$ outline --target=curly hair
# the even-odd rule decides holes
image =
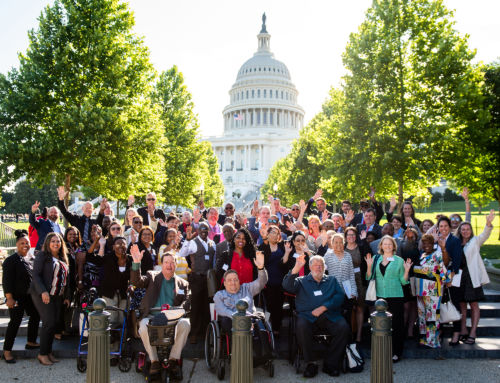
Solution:
[[[240,233],[244,235],[245,239],[245,245],[243,249],[243,253],[246,258],[251,259],[255,258],[256,256],[256,246],[254,241],[249,231],[245,227],[241,227],[241,228],[237,230],[230,243],[230,253],[234,252],[235,248],[235,243],[234,243],[236,238]]]

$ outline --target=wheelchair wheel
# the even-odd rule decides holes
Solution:
[[[163,369],[162,373],[162,377],[161,381],[164,383],[170,383],[171,379],[169,370]]]
[[[207,327],[205,339],[205,359],[207,366],[210,370],[219,369],[219,364],[221,357],[220,334],[220,330],[217,321],[211,321]]]
[[[119,370],[122,372],[126,372],[130,371],[132,363],[131,359],[127,357],[120,357],[118,365]]]
[[[220,360],[218,361],[217,372],[217,376],[219,380],[223,380],[225,375],[225,362],[224,360]]]
[[[86,372],[87,367],[87,363],[86,359],[82,357],[78,357],[77,360],[77,370],[82,373]]]

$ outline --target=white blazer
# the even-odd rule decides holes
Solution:
[[[480,255],[480,248],[489,237],[492,231],[493,227],[486,226],[482,233],[471,238],[467,244],[465,245],[463,250],[465,255],[473,287],[476,288],[486,284],[490,282],[484,263]]]

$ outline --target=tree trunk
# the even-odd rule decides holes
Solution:
[[[402,216],[401,209],[402,205],[404,201],[403,196],[403,183],[401,180],[398,184],[398,199],[397,214],[398,214]]]
[[[67,194],[64,200],[65,207],[68,208],[69,204],[71,189],[71,176],[70,174],[66,174],[65,176],[64,185],[65,189],[67,192]],[[63,220],[65,228],[68,228],[69,224],[65,218]]]
[[[478,205],[478,214],[482,214],[482,205],[480,205],[482,204]]]

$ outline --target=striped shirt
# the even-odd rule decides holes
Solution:
[[[342,259],[339,259],[334,253],[332,249],[328,249],[327,253],[325,254],[324,259],[328,272],[328,274],[334,276],[337,280],[345,293],[344,281],[348,281],[351,291],[350,295],[357,298],[357,290],[354,273],[353,264],[351,256],[348,252],[344,251],[344,255]]]
[[[49,294],[54,296],[63,295],[64,291],[64,287],[66,286],[68,273],[68,266],[63,262],[53,257],[53,279],[50,290]]]

